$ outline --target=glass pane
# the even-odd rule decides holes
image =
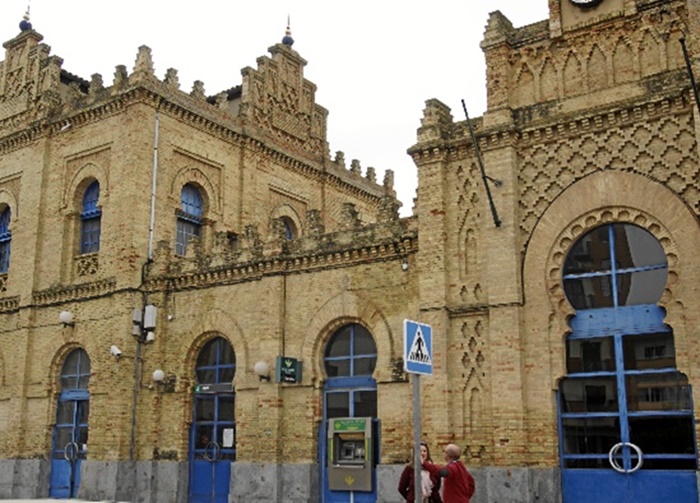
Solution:
[[[375,390],[367,390],[365,391],[358,391],[353,393],[354,407],[354,417],[377,417],[377,395]]]
[[[326,373],[329,378],[334,377],[350,376],[350,359],[344,359],[342,360],[326,361]]]
[[[377,351],[373,338],[369,332],[363,327],[359,325],[355,325],[354,351],[354,355],[375,355]]]
[[[59,402],[57,408],[57,425],[66,424],[72,425],[74,421],[74,410],[76,402],[72,401],[68,401],[64,402]]]
[[[615,237],[615,250],[616,264],[619,269],[645,267],[655,265],[664,264],[668,263],[663,249],[661,245],[655,237],[647,231],[637,226],[625,224],[615,224],[613,226]]]
[[[614,349],[614,339],[611,337],[599,337],[601,338],[579,339],[571,339],[567,340],[567,373],[591,372],[608,371],[615,371],[616,367]]]
[[[376,356],[371,358],[358,358],[354,360],[354,376],[372,375],[376,366]]]
[[[78,403],[78,409],[77,424],[88,424],[89,406],[89,401],[82,401]]]
[[[581,412],[616,412],[618,409],[617,392],[617,388],[615,376],[600,377],[579,379],[571,378],[565,378],[560,382],[561,390],[561,400],[562,412],[576,413]]]
[[[618,284],[618,305],[622,306],[627,305],[652,304],[658,302],[662,295],[667,281],[667,269],[655,269],[657,270],[639,271],[628,274],[624,274],[617,276]]]
[[[218,397],[219,405],[219,411],[218,420],[223,421],[232,421],[235,416],[235,399],[233,396],[227,397]]]
[[[563,438],[564,454],[608,454],[611,448],[620,441],[620,431],[618,418],[616,417],[594,418],[562,418]]]
[[[684,454],[695,455],[693,424],[693,419],[689,416],[683,417],[630,417],[630,441],[640,447],[644,454]]]
[[[216,383],[216,373],[215,369],[197,369],[197,383],[201,384],[206,383]]]
[[[232,382],[234,378],[235,372],[235,367],[228,367],[226,368],[219,368],[219,378],[217,382],[226,383]]]
[[[654,374],[630,375],[626,376],[626,380],[628,407],[629,411],[664,411],[691,410],[691,390],[686,376],[679,372],[668,372],[670,373]]]
[[[70,427],[66,427],[56,428],[55,432],[56,436],[56,442],[55,447],[59,450],[64,450],[66,445],[73,441],[73,430],[72,426]]]
[[[75,440],[78,445],[78,457],[81,459],[86,459],[87,455],[88,439],[88,427],[82,427],[77,430]]]
[[[566,297],[575,309],[583,309],[613,307],[613,295],[610,275],[583,278],[570,279],[564,280],[564,285]]]
[[[624,365],[626,370],[643,370],[676,367],[674,339],[672,333],[657,333],[655,334],[627,335],[623,337],[624,359]]]
[[[350,416],[349,398],[349,392],[340,392],[336,393],[326,393],[326,410],[327,418],[348,417]]]
[[[231,345],[224,339],[220,339],[220,346],[219,365],[231,365],[236,363],[235,354]]]
[[[219,339],[213,339],[206,344],[199,353],[197,361],[197,367],[212,366],[216,366],[216,358],[217,354],[216,349],[216,344]],[[214,382],[212,381],[206,381],[209,382]]]
[[[349,325],[340,329],[333,335],[326,348],[325,357],[350,356],[350,342],[351,326]]]
[[[75,375],[78,373],[80,356],[81,350],[73,350],[67,357],[62,368],[62,375]]]
[[[215,402],[213,398],[209,397],[204,399],[200,398],[197,399],[196,416],[196,421],[213,421],[214,419]]]
[[[584,236],[576,242],[568,254],[564,266],[564,275],[586,273],[605,270],[609,270],[609,260],[610,256],[609,241],[609,233],[607,225],[595,229]],[[607,266],[604,265],[607,260]]]

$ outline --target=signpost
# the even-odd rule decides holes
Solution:
[[[421,483],[421,462],[420,451],[421,427],[420,404],[420,387],[419,380],[420,374],[432,375],[432,345],[432,326],[409,320],[404,320],[404,368],[406,372],[413,374],[413,413],[414,435],[414,493],[417,502],[422,494]]]

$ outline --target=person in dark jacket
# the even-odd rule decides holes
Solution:
[[[442,495],[444,503],[469,503],[475,491],[475,486],[474,479],[460,460],[461,454],[461,449],[456,444],[448,444],[444,451],[444,458],[447,464],[443,466],[436,465],[427,461],[423,461],[422,467],[431,473],[445,479]]]
[[[421,483],[423,490],[423,496],[417,503],[443,503],[440,494],[440,489],[441,481],[439,476],[430,474],[427,470],[421,469],[422,478]],[[398,488],[399,492],[408,503],[416,503],[415,496],[414,467],[412,457],[412,461],[406,465],[401,475]],[[428,446],[425,442],[421,442],[420,447],[421,463],[432,462]]]

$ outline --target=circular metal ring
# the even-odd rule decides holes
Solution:
[[[609,452],[609,461],[613,469],[619,473],[629,474],[633,473],[642,467],[643,463],[643,454],[640,448],[636,444],[629,442],[619,442],[612,447]],[[634,467],[628,470],[620,466],[615,459],[615,456],[620,449],[625,446],[632,448],[636,453],[638,458],[637,463]]]
[[[220,447],[218,443],[214,441],[210,441],[205,448],[204,459],[211,461],[217,461],[220,456]]]

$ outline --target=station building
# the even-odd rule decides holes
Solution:
[[[490,14],[481,46],[486,59],[487,111],[470,121],[435,98],[427,100],[414,146],[406,146],[418,169],[418,190],[411,218],[400,218],[390,170],[379,182],[374,170],[329,150],[326,133],[327,110],[315,102],[315,85],[304,78],[305,61],[293,48],[290,34],[242,72],[242,84],[208,98],[200,81],[183,91],[172,68],[162,79],[154,75],[151,50],[141,46],[132,69],[117,65],[111,84],[95,73],[89,81],[68,72],[26,18],[8,42],[0,69],[0,498],[70,498],[135,501],[400,502],[396,486],[412,442],[412,377],[404,369],[404,319],[429,324],[432,376],[421,377],[421,431],[436,455],[446,442],[458,443],[477,483],[475,501],[698,501],[695,371],[700,367],[700,251],[697,104],[691,76],[698,71],[700,4],[695,0],[549,0],[549,19],[517,29],[500,11]]]

